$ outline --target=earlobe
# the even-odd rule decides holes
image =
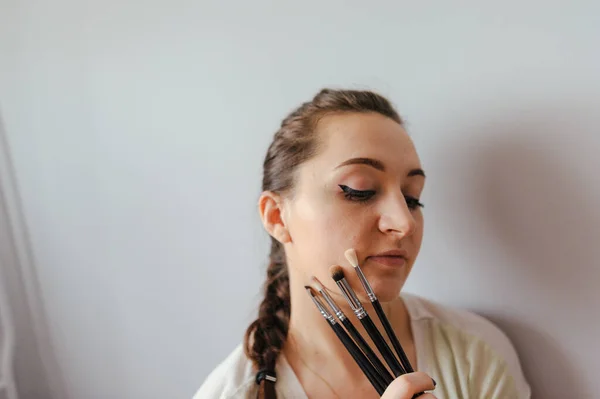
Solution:
[[[281,225],[277,225],[272,236],[276,239],[281,243],[284,244],[291,242],[291,237],[286,227],[282,224]]]
[[[258,206],[261,220],[266,231],[274,238],[281,243],[287,243],[292,241],[283,217],[283,205],[281,196],[272,192],[266,191],[261,194]]]

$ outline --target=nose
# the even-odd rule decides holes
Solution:
[[[412,235],[414,233],[416,226],[416,222],[405,200],[403,195],[399,195],[389,199],[389,200],[382,204],[382,209],[379,220],[379,227],[380,231],[386,234],[392,234],[402,238]]]

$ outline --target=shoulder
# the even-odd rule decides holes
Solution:
[[[408,309],[413,323],[418,323],[424,321],[431,321],[457,333],[462,337],[486,343],[493,350],[507,358],[506,361],[511,361],[516,360],[516,352],[511,342],[505,333],[489,320],[473,312],[455,307],[453,307],[412,294],[403,294],[402,297]]]
[[[245,354],[242,345],[240,344],[222,361],[220,362],[206,378],[203,383],[193,397],[193,399],[235,399],[248,397],[251,390],[255,387],[254,378],[254,374],[252,368],[252,363]]]
[[[413,323],[421,323],[427,325],[429,330],[436,331],[431,333],[452,347],[451,352],[460,352],[464,358],[472,367],[483,370],[482,366],[495,369],[500,370],[514,383],[517,392],[526,393],[530,390],[529,386],[523,374],[519,357],[511,341],[504,331],[489,320],[471,311],[446,305],[412,294],[403,294],[402,297],[407,307]]]
[[[412,294],[403,294],[402,296],[410,313],[412,322],[417,322],[425,320],[433,320],[450,328],[454,328],[459,331],[462,335],[477,338],[487,343],[496,351],[510,355],[514,354],[514,347],[505,333],[489,320],[471,311],[442,304],[438,302]]]

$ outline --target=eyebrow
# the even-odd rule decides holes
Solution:
[[[419,176],[426,177],[426,176],[423,170],[419,168],[415,169],[413,169],[406,175],[409,177],[415,176]]]
[[[385,171],[385,169],[384,164],[380,161],[375,159],[369,158],[359,157],[361,158],[352,158],[347,160],[343,162],[334,169],[337,169],[344,166],[358,164],[367,165],[372,167],[380,171]]]
[[[360,158],[352,158],[347,160],[343,162],[334,169],[337,169],[344,166],[360,164],[358,165],[365,165],[370,166],[380,171],[384,172],[385,168],[384,164],[380,161],[372,158],[358,157]],[[420,176],[425,177],[425,172],[421,168],[417,168],[409,171],[407,175],[409,177],[416,176]]]

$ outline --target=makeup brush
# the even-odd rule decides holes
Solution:
[[[385,340],[360,302],[355,293],[348,283],[344,276],[344,272],[341,266],[333,265],[329,270],[332,277],[336,283],[358,319],[363,325],[395,376],[398,377],[406,372],[398,361]]]
[[[321,295],[325,300],[333,312],[346,329],[357,344],[371,362],[377,371],[382,384],[387,387],[393,380],[392,376],[355,327],[338,306],[318,279],[313,276],[311,280],[313,286]]]
[[[380,396],[383,394],[387,386],[382,384],[376,377],[377,373],[369,361],[347,334],[343,328],[327,310],[322,302],[315,295],[311,287],[305,285],[305,288],[311,299],[322,315],[329,323],[336,334],[370,382]]]
[[[368,281],[360,268],[357,255],[355,250],[351,248],[345,252],[345,256],[356,272],[360,281],[370,300],[399,358],[405,371],[409,373],[414,371],[387,317],[386,316],[380,303]]]

